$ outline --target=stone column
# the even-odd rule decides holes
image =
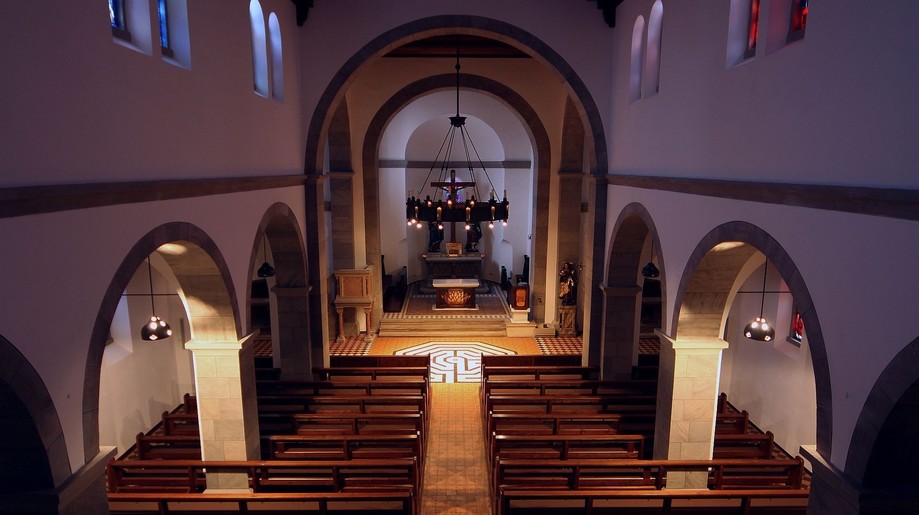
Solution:
[[[202,446],[202,459],[212,461],[260,460],[260,447],[255,382],[253,333],[241,340],[228,342],[192,341],[185,344],[185,348],[193,352],[200,437]],[[207,472],[207,493],[249,492],[247,471],[242,470],[237,472]]]
[[[312,363],[310,353],[310,346],[309,319],[307,319],[309,287],[287,287],[275,286],[272,290],[278,315],[278,324],[273,326],[273,338],[276,332],[279,345],[279,362],[282,380],[312,380]]]
[[[658,331],[661,342],[660,365],[654,451],[654,459],[689,460],[710,460],[712,455],[722,352],[728,345],[726,341],[717,338],[701,339],[673,340]],[[666,486],[671,489],[707,489],[707,472],[669,472]]]
[[[641,289],[638,285],[618,287],[601,285],[599,287],[603,296],[603,319],[597,323],[602,324],[601,343],[601,377],[605,380],[631,380],[632,365],[637,365],[638,354],[636,346],[640,312],[638,305]]]

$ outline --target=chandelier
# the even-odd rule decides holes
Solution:
[[[466,117],[460,116],[459,99],[460,53],[457,45],[456,66],[456,115],[449,117],[450,127],[446,135],[417,196],[414,190],[410,191],[406,203],[406,219],[409,226],[424,227],[425,223],[436,224],[439,230],[443,230],[443,223],[464,223],[467,230],[476,224],[486,224],[490,229],[499,221],[506,226],[508,217],[508,202],[505,189],[503,200],[497,200],[494,186],[465,126]],[[459,181],[456,177],[456,169],[449,169],[449,160],[458,134],[469,173],[469,180]],[[477,185],[472,155],[487,180],[490,187],[489,199],[482,202]],[[435,173],[435,169],[440,169],[435,181],[428,182]]]

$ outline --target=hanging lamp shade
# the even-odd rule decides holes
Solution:
[[[261,265],[257,271],[258,277],[263,278],[272,277],[275,275],[275,271],[273,267],[266,261]]]
[[[660,273],[659,269],[655,266],[653,262],[649,261],[641,270],[641,275],[646,278],[655,278],[659,277]]]
[[[767,342],[772,341],[775,337],[775,329],[768,323],[764,317],[760,316],[745,326],[743,331],[745,337],[753,340]]]
[[[141,329],[141,338],[146,341],[155,341],[167,338],[172,335],[172,331],[168,323],[158,316],[153,315],[148,322]]]
[[[167,338],[172,335],[172,331],[168,323],[160,317],[155,314],[155,307],[152,280],[152,267],[148,256],[148,274],[152,315],[150,319],[141,329],[141,338],[145,341],[155,341]]]
[[[266,260],[262,264],[257,271],[257,276],[261,278],[266,278],[275,276],[275,270],[272,265],[268,263],[267,246],[266,239],[268,238],[263,238],[263,252]]]

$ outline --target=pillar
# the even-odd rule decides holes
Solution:
[[[203,341],[191,341],[185,344],[185,348],[193,352],[199,425],[202,449],[202,459],[212,461],[257,460],[261,458],[260,453],[254,360],[254,333],[238,341],[223,342]],[[236,493],[249,491],[247,470],[235,472],[207,472],[207,493]]]
[[[277,359],[280,366],[282,380],[312,380],[312,361],[310,353],[310,331],[308,314],[309,292],[309,287],[286,287],[276,286],[271,289],[274,296],[278,322],[272,326],[273,337],[277,337],[279,344],[279,355]]]
[[[654,459],[689,460],[708,460],[712,457],[722,352],[728,345],[726,341],[716,338],[673,340],[658,331],[661,342],[660,364],[654,454]],[[707,489],[707,472],[668,472],[667,485],[669,489]]]
[[[640,311],[638,307],[641,289],[638,285],[619,287],[607,286],[600,284],[600,288],[603,298],[603,319],[598,322],[602,325],[601,340],[601,377],[605,380],[631,380],[632,365],[637,365],[638,354],[636,345],[637,341]]]

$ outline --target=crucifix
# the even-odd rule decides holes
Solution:
[[[446,182],[432,182],[429,184],[433,187],[438,188],[448,193],[447,198],[448,202],[458,202],[459,198],[458,195],[459,191],[468,187],[475,187],[476,183],[474,182],[464,182],[456,180],[456,170],[454,169],[450,171],[450,180]],[[457,241],[456,237],[455,222],[451,222],[451,242],[456,243]]]

